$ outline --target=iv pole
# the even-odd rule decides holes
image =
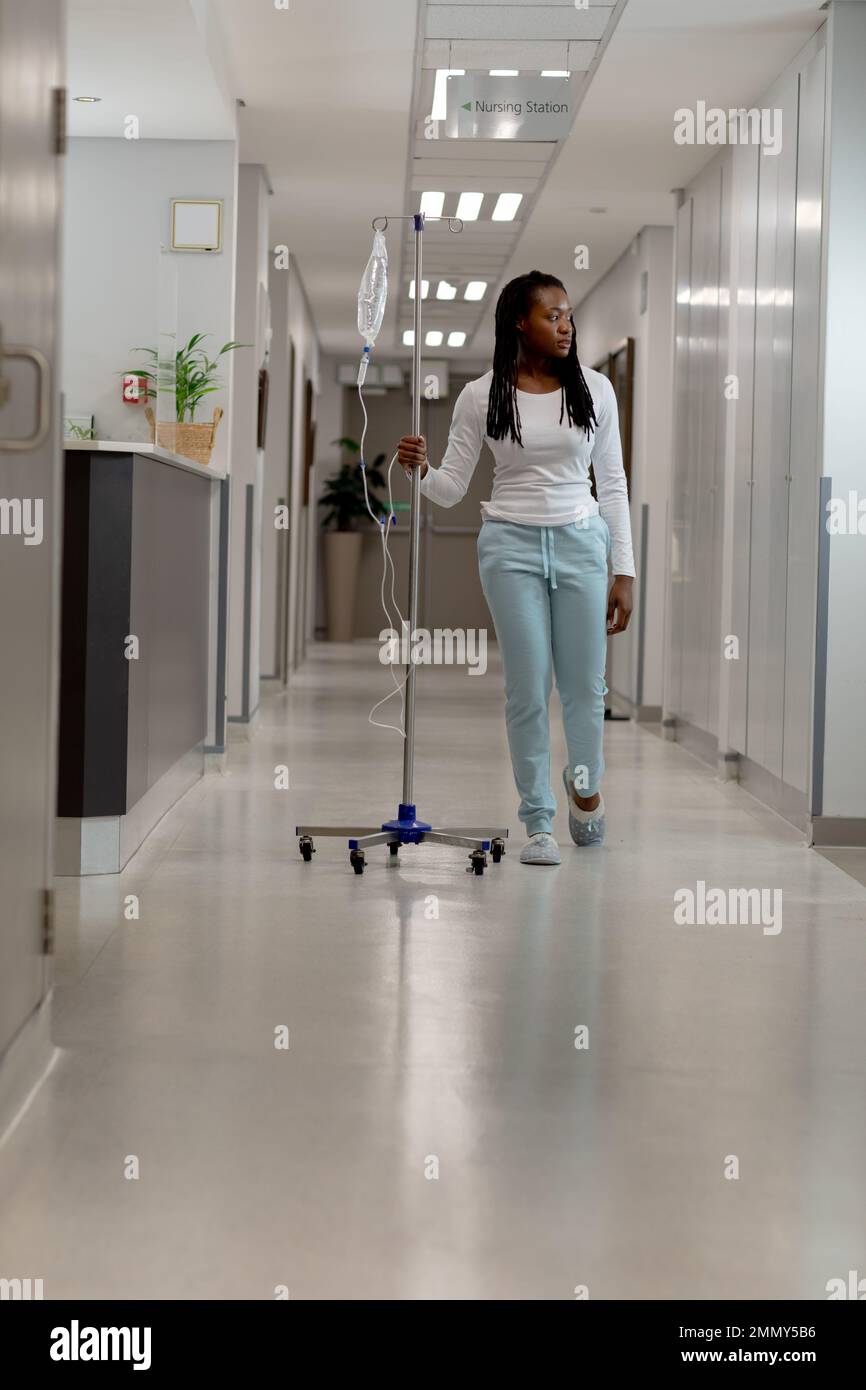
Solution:
[[[389,844],[391,858],[395,858],[401,845],[426,843],[449,844],[468,848],[471,863],[466,872],[483,874],[489,850],[494,863],[499,863],[505,852],[504,841],[510,832],[505,827],[436,827],[416,818],[416,806],[413,801],[415,693],[416,665],[411,656],[412,637],[417,625],[418,611],[421,495],[419,468],[413,468],[410,487],[410,525],[408,623],[408,664],[405,685],[406,694],[402,797],[396,818],[376,826],[360,827],[296,826],[300,851],[306,863],[310,861],[315,850],[313,835],[348,836],[351,866],[356,874],[362,874],[365,866],[365,849],[376,844]],[[412,435],[421,435],[421,312],[422,290],[422,238],[425,221],[447,221],[451,232],[462,232],[462,219],[430,217],[420,213],[396,216],[389,220],[412,220],[414,229],[414,321],[412,399]],[[386,230],[389,219],[386,215],[372,219],[373,230]]]

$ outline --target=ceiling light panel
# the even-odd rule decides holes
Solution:
[[[537,185],[538,177],[514,179],[510,174],[508,166],[504,165],[501,172],[481,179],[472,178],[472,189],[492,196],[490,205],[492,209],[500,192],[504,190],[518,192],[532,192]],[[469,175],[464,171],[448,177],[437,175],[437,183],[447,193],[453,193],[458,196],[466,189]],[[413,191],[420,197],[422,191],[421,182],[413,176]],[[445,215],[449,215],[446,202]],[[505,140],[496,143],[507,143]]]
[[[522,201],[522,194],[515,192],[503,192],[499,197],[491,214],[492,220],[497,221],[511,221],[518,215]]]
[[[503,162],[518,162],[527,166],[543,164],[548,156],[544,148],[545,142],[523,140],[475,142],[456,139],[426,139],[422,125],[413,146],[413,157],[420,160],[426,159],[437,165],[441,162],[446,169],[452,164],[456,169],[471,167],[481,173],[490,170],[495,172],[495,168]],[[575,87],[575,78],[571,77],[571,87]]]
[[[423,67],[430,68],[460,67],[468,71],[489,72],[489,68],[518,66],[522,73],[539,73],[542,69],[566,69],[570,71],[586,71],[593,62],[598,44],[592,41],[579,41],[567,42],[518,40],[504,41],[496,30],[489,40],[426,40],[423,51]],[[569,15],[578,16],[586,12],[567,9]],[[489,13],[497,13],[494,7],[490,7]],[[519,55],[519,63],[514,62]]]
[[[463,191],[459,197],[455,215],[464,221],[475,220],[479,217],[484,200],[484,193],[475,191]]]
[[[434,182],[440,188],[443,177],[459,183],[459,189],[447,190],[456,193],[463,191],[471,180],[473,187],[479,186],[480,181],[491,182],[495,186],[491,191],[501,191],[505,177],[510,187],[534,187],[544,172],[545,160],[533,161],[518,159],[498,160],[483,158],[473,161],[471,169],[460,166],[466,162],[446,157],[439,159],[417,158],[413,165],[413,188],[421,192],[431,187]],[[506,146],[511,142],[498,140],[497,145]],[[464,142],[449,140],[448,144],[453,146]],[[520,185],[514,184],[514,179],[521,179]]]
[[[447,80],[449,75],[457,76],[464,73],[465,69],[443,67],[435,71],[433,89],[430,108],[430,114],[435,120],[445,119],[445,105]]]
[[[572,5],[517,3],[507,4],[428,4],[426,34],[429,39],[466,40],[516,40],[597,41],[602,38],[612,9],[611,5],[579,9]],[[528,65],[521,57],[521,62],[501,65],[526,69]],[[489,61],[488,68],[501,66],[498,62]]]
[[[462,232],[450,233],[447,221],[428,222],[423,233],[423,275],[432,288],[424,303],[424,332],[442,333],[441,345],[464,343],[471,349],[472,337],[498,291],[520,237],[567,135],[552,133],[549,139],[511,139],[450,138],[444,135],[448,72],[488,80],[492,69],[516,70],[520,76],[492,78],[493,82],[514,82],[517,90],[523,77],[537,82],[542,72],[566,74],[572,123],[627,0],[589,0],[588,8],[549,0],[449,0],[420,0],[418,66],[413,97],[410,146],[407,169],[407,209],[418,208],[422,194],[434,189],[444,194],[441,217],[456,217],[460,196],[470,190],[484,195],[476,220],[464,220]],[[407,290],[414,271],[414,238],[411,221],[400,223],[399,244],[399,299],[398,332],[411,331],[414,311]],[[512,220],[493,220],[493,212],[505,194],[522,194]],[[467,301],[464,293],[469,282],[485,282],[482,298]],[[438,298],[435,288],[441,281],[457,288],[454,299]],[[431,116],[437,124],[431,136]]]
[[[419,210],[423,212],[426,216],[436,217],[442,214],[444,203],[444,192],[440,191],[424,191],[420,199],[420,205]]]

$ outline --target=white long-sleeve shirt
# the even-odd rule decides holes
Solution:
[[[545,527],[568,524],[600,511],[610,530],[613,574],[635,576],[627,485],[623,465],[616,396],[610,380],[600,372],[581,367],[593,400],[597,426],[589,435],[578,425],[569,425],[562,389],[540,394],[516,390],[523,447],[509,437],[494,441],[485,434],[492,370],[465,385],[455,403],[446,451],[438,469],[430,466],[419,487],[422,493],[440,506],[451,507],[464,497],[485,441],[493,453],[495,464],[491,500],[480,503],[483,517]],[[599,502],[591,496],[589,477],[592,462]]]

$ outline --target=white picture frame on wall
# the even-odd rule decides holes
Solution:
[[[221,237],[223,200],[171,199],[171,249],[175,251],[198,252],[217,252],[221,250]]]

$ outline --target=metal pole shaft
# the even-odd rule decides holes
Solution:
[[[416,666],[412,659],[412,639],[417,624],[420,535],[420,468],[413,468],[410,489],[409,597],[408,670],[406,681],[405,729],[402,803],[412,805],[412,789],[414,765],[414,730]],[[412,435],[420,436],[421,386],[421,327],[423,214],[416,214],[414,220],[415,233],[413,383]]]

